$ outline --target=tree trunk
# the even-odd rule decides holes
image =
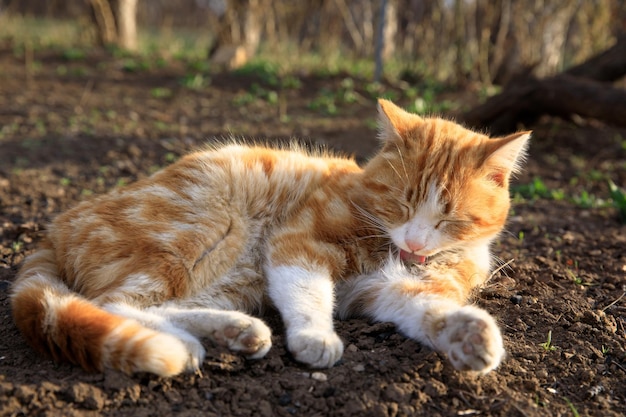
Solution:
[[[114,11],[116,17],[118,33],[118,46],[131,51],[135,51],[137,48],[137,31],[136,24],[137,4],[137,0],[118,0],[114,2],[116,7]]]
[[[493,133],[500,134],[518,129],[520,124],[532,124],[542,113],[567,118],[574,114],[584,117],[593,118],[615,125],[626,126],[626,90],[613,87],[610,83],[626,75],[626,36],[621,36],[613,47],[577,66],[571,68],[563,73],[543,79],[538,79],[531,77],[519,78],[508,84],[502,93],[491,98],[483,104],[459,117],[461,121],[470,126],[478,128],[488,128]]]
[[[114,15],[110,3],[106,0],[90,0],[90,4],[93,12],[93,16],[96,26],[98,42],[102,45],[106,45],[115,44],[117,40],[117,33]]]
[[[137,47],[137,33],[136,22],[137,0],[90,0],[97,31],[97,35],[99,43],[104,46],[109,45],[115,45],[128,50],[134,51]]]

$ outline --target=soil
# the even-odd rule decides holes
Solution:
[[[337,111],[321,111],[312,104],[326,92],[344,89],[346,76],[297,74],[281,85],[257,72],[210,73],[179,60],[159,61],[132,67],[128,57],[113,57],[95,50],[80,58],[55,50],[35,50],[32,57],[5,41],[0,52],[0,416],[171,416],[325,416],[489,415],[500,416],[622,416],[626,414],[626,229],[615,208],[602,203],[610,198],[606,178],[626,186],[626,132],[591,121],[544,119],[536,127],[527,167],[514,184],[518,193],[507,229],[493,250],[505,265],[472,301],[492,313],[501,325],[508,357],[497,370],[485,376],[456,372],[442,356],[398,334],[392,325],[356,319],[337,323],[337,330],[347,346],[343,359],[331,369],[314,372],[295,362],[286,351],[280,318],[270,312],[265,318],[274,331],[274,346],[265,359],[249,362],[237,355],[210,346],[201,373],[165,379],[145,374],[128,376],[114,371],[90,374],[67,364],[58,364],[37,356],[26,344],[11,321],[8,293],[22,259],[33,251],[49,218],[83,199],[150,174],[189,150],[220,137],[243,136],[271,142],[297,138],[365,159],[376,149],[375,106],[366,81],[352,78],[355,99],[337,98]],[[471,88],[447,93],[465,109],[474,104],[478,94]],[[402,84],[384,85],[406,107]]]

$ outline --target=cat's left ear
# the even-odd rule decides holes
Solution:
[[[391,141],[402,140],[406,134],[410,129],[414,129],[416,125],[420,124],[423,120],[420,116],[410,113],[399,107],[389,100],[381,99],[378,100],[379,122],[378,120],[379,136],[380,140],[384,143]]]
[[[521,165],[525,159],[529,140],[531,136],[532,131],[525,131],[512,134],[505,137],[490,140],[488,144],[488,155],[484,165],[488,171],[488,178],[501,187],[507,186],[511,175],[519,172]]]

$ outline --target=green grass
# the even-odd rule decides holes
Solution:
[[[535,177],[530,183],[511,186],[510,190],[515,200],[526,199],[533,201],[541,198],[545,198],[557,200],[562,200],[564,197],[564,193],[561,189],[551,190],[549,189],[540,177]]]
[[[557,348],[556,346],[552,345],[552,331],[550,330],[547,335],[547,340],[539,345],[547,352],[550,352],[556,350]]]
[[[607,181],[609,190],[609,194],[605,199],[597,196],[584,189],[574,194],[568,194],[562,189],[550,189],[540,177],[533,178],[531,182],[523,184],[511,185],[510,192],[513,200],[517,202],[531,201],[535,201],[539,199],[548,199],[558,201],[566,200],[584,209],[615,207],[618,211],[619,217],[622,223],[626,223],[626,191],[618,186],[610,179],[607,180],[607,174],[594,170],[592,170],[584,175],[587,179],[587,183],[594,183],[598,184]],[[573,177],[570,181],[570,186],[574,187],[582,184],[581,177]]]
[[[611,197],[613,204],[618,210],[621,222],[626,224],[626,191],[615,184],[612,180],[608,180],[608,183]]]
[[[573,416],[575,417],[579,417],[580,415],[578,411],[574,405],[567,397],[563,397],[564,400],[567,404],[572,412]]]
[[[348,76],[372,81],[376,63],[372,57],[359,58],[349,48],[324,45],[314,50],[303,51],[295,41],[282,41],[262,43],[255,57],[236,72],[245,75],[254,75],[260,77],[262,83],[272,87],[289,88],[300,88],[300,84],[294,77],[283,82],[286,75],[303,73],[325,77]],[[125,71],[144,71],[154,66],[163,67],[171,60],[179,60],[187,63],[190,74],[206,74],[211,70],[208,55],[213,40],[210,32],[198,29],[147,27],[139,25],[137,51],[133,53],[114,47],[107,48],[113,56],[122,61]],[[60,51],[68,63],[82,62],[89,55],[95,43],[95,28],[86,20],[73,20],[45,19],[4,14],[0,14],[1,39],[5,38],[14,40],[14,53],[21,58],[27,48],[37,51],[45,49],[56,49]],[[419,96],[428,104],[432,103],[432,94],[440,88],[438,80],[445,78],[447,69],[436,68],[411,56],[396,55],[384,62],[383,78],[399,80],[404,72],[414,73],[419,82],[407,84],[408,95]],[[426,105],[426,111],[435,112],[449,108],[453,103],[446,102],[432,109]],[[383,95],[388,94],[390,99],[396,99],[396,93],[383,91]],[[418,91],[416,95],[410,92],[416,87]],[[140,59],[146,57],[156,57],[151,60]],[[63,74],[65,69],[59,67],[58,71]],[[372,92],[377,93],[375,87]]]
[[[26,46],[30,47],[35,51],[52,48],[61,50],[65,59],[69,61],[79,61],[85,58],[87,51],[92,48],[95,40],[95,32],[89,23],[77,19],[73,20],[45,19],[15,15],[0,14],[0,27],[2,27],[2,37],[15,40],[15,54],[21,56]],[[171,30],[164,30],[160,28],[152,28],[140,27],[138,34],[138,48],[137,53],[131,54],[116,48],[110,48],[111,53],[118,58],[127,58],[135,56],[150,56],[157,55],[169,58],[189,60],[206,60],[208,51],[212,41],[211,36],[199,35],[198,31],[181,29]]]

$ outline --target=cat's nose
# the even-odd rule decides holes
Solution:
[[[421,250],[426,246],[420,242],[414,241],[409,239],[405,239],[405,243],[412,253],[413,252],[417,252]]]

